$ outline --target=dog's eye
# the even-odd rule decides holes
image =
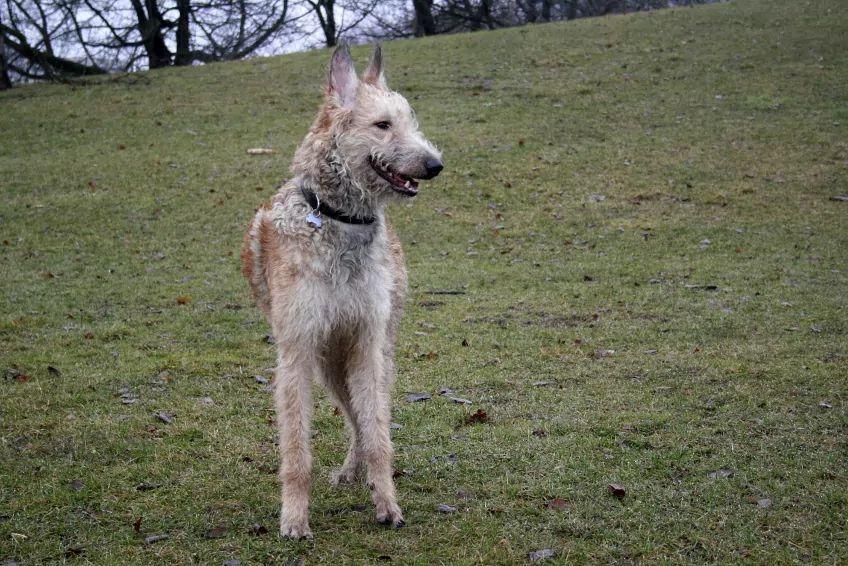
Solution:
[[[390,122],[386,121],[379,121],[381,122],[376,122],[374,125],[380,129],[384,130],[388,130],[390,128],[391,124]]]

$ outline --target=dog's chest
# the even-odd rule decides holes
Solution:
[[[311,298],[312,305],[321,305],[315,315],[327,322],[341,323],[345,321],[357,323],[367,319],[387,317],[393,280],[388,258],[386,240],[378,233],[358,233],[354,231],[340,236],[316,240],[308,253],[309,263],[303,289]]]
[[[309,256],[310,270],[314,275],[334,286],[351,285],[355,287],[360,283],[373,279],[376,271],[383,267],[386,257],[384,238],[367,228],[354,227],[353,229],[343,228],[324,234],[317,234],[312,240],[312,246],[307,252]]]

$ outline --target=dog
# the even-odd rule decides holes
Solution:
[[[323,106],[294,156],[291,169],[294,176],[255,215],[245,235],[241,258],[243,271],[257,303],[269,321],[277,347],[274,393],[279,433],[281,498],[280,534],[288,538],[312,538],[307,515],[311,473],[310,429],[313,378],[322,382],[345,418],[351,441],[343,465],[331,478],[334,484],[355,482],[364,466],[378,521],[399,528],[405,524],[393,481],[393,449],[390,437],[390,389],[395,377],[394,349],[408,283],[401,243],[385,215],[388,203],[414,197],[419,191],[419,180],[435,178],[443,168],[441,152],[420,133],[415,115],[406,99],[386,86],[380,45],[376,46],[361,79],[357,77],[348,47],[342,44],[331,56]]]

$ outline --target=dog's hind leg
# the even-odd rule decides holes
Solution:
[[[349,365],[348,380],[352,411],[359,430],[360,448],[367,467],[367,482],[372,491],[372,499],[376,508],[376,517],[379,522],[399,527],[405,524],[401,510],[397,503],[392,473],[393,450],[389,432],[390,419],[389,392],[384,376],[384,356],[382,340],[375,340],[373,335],[365,332],[366,336],[360,339],[353,350]]]
[[[312,538],[308,522],[308,505],[312,457],[310,447],[310,424],[312,408],[312,379],[318,368],[313,355],[296,348],[286,351],[279,347],[275,383],[275,401],[279,434],[279,444],[281,459],[279,474],[282,487],[282,506],[280,516],[280,534],[292,538]]]

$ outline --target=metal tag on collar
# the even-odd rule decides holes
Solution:
[[[323,221],[320,216],[320,212],[312,211],[306,216],[306,221],[310,224],[317,228],[319,228],[323,225]]]
[[[315,197],[316,201],[316,205],[314,209],[306,216],[306,222],[317,228],[321,228],[323,224],[323,221],[320,215],[320,201],[316,193]]]

